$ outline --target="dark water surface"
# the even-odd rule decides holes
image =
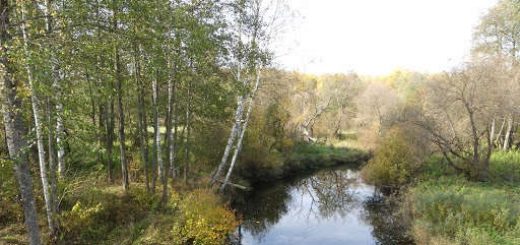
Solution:
[[[317,244],[321,245],[352,244],[413,244],[406,235],[406,229],[394,215],[395,211],[381,196],[375,194],[374,187],[363,183],[357,171],[348,168],[321,171],[309,176],[285,182],[274,182],[258,188],[254,191],[235,198],[233,206],[242,217],[243,223],[236,232],[235,236],[236,244],[250,245],[255,244],[293,244],[298,245]]]

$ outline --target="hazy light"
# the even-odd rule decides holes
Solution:
[[[288,0],[290,7],[300,14],[293,29],[283,35],[282,41],[277,44],[278,53],[283,54],[277,59],[283,68],[312,73],[330,73],[354,71],[364,74],[383,74],[399,68],[427,72],[435,72],[445,70],[467,59],[472,43],[472,34],[481,17],[489,7],[496,3],[496,0]]]

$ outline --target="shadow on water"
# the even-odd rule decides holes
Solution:
[[[324,245],[335,244],[413,244],[412,240],[407,236],[407,228],[396,213],[396,205],[374,191],[373,187],[362,182],[357,171],[347,167],[339,168],[320,171],[314,174],[288,180],[264,184],[256,187],[254,191],[234,196],[232,206],[242,219],[242,223],[235,235],[232,244],[320,244]]]

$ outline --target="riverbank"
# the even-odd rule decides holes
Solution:
[[[342,148],[318,144],[306,144],[302,143],[297,145],[288,153],[282,156],[279,156],[277,160],[273,161],[259,163],[257,162],[245,162],[238,167],[237,171],[241,184],[248,186],[252,186],[263,183],[289,178],[294,176],[313,172],[317,170],[342,165],[347,165],[360,166],[370,159],[370,154],[361,150],[348,148]]]
[[[60,236],[56,244],[185,244],[189,243],[198,244],[222,244],[227,240],[227,235],[233,231],[238,224],[236,217],[215,192],[208,189],[189,187],[177,183],[175,190],[169,192],[169,200],[165,203],[161,203],[161,194],[159,185],[156,194],[147,192],[144,184],[134,182],[131,186],[129,191],[125,194],[121,186],[108,184],[100,172],[99,175],[77,176],[74,181],[63,183],[64,195],[60,205],[61,212],[58,217],[60,228]],[[0,223],[0,244],[28,244],[22,217],[22,209],[7,209],[3,206],[0,215],[4,219]],[[45,224],[41,223],[42,233],[46,233]],[[42,205],[42,200],[37,200],[37,205]],[[2,204],[7,206],[10,202],[2,202]],[[44,240],[44,244],[51,243]],[[43,221],[44,217],[39,218]]]
[[[490,179],[486,182],[479,182],[471,181],[463,176],[458,175],[448,167],[441,167],[440,159],[433,160],[425,166],[417,181],[406,191],[402,210],[409,215],[412,222],[411,232],[418,244],[466,244],[470,245],[485,244],[520,244],[520,152],[497,152],[493,153],[490,164]]]

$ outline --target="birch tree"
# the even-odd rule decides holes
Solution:
[[[237,160],[238,155],[241,149],[243,139],[254,102],[254,98],[260,82],[260,70],[268,64],[270,59],[269,49],[269,45],[273,31],[269,28],[274,28],[278,12],[279,2],[274,2],[268,3],[261,0],[255,0],[247,3],[238,3],[235,10],[237,14],[237,20],[239,28],[237,31],[236,61],[237,73],[236,77],[239,84],[242,83],[245,94],[239,94],[237,101],[237,106],[235,114],[235,121],[230,133],[221,163],[217,167],[211,181],[212,185],[220,176],[222,170],[227,163],[228,154],[233,147],[235,150],[225,178],[219,190],[224,191]],[[248,98],[249,101],[247,111],[244,118],[244,104]],[[244,70],[251,78],[243,77]],[[251,84],[250,80],[254,80],[255,84]],[[270,9],[273,5],[275,9]],[[243,65],[245,69],[241,69]]]
[[[27,75],[28,86],[31,93],[31,103],[33,114],[34,123],[36,135],[36,139],[38,154],[38,158],[43,191],[47,215],[47,219],[51,237],[55,237],[57,230],[55,219],[53,197],[54,193],[51,192],[49,181],[47,174],[47,164],[45,161],[45,149],[43,137],[43,127],[41,117],[40,101],[36,90],[34,78],[33,76],[32,57],[31,51],[29,45],[30,40],[29,39],[27,27],[27,13],[25,3],[20,2],[18,3],[21,8],[21,29],[23,41],[23,47],[25,54],[25,67]]]
[[[9,156],[9,160],[14,161],[14,167],[15,175],[18,181],[24,213],[26,227],[30,245],[37,245],[41,243],[34,197],[32,188],[33,188],[28,159],[26,153],[28,146],[25,140],[26,134],[22,112],[22,107],[21,102],[22,94],[17,90],[20,86],[20,82],[13,77],[14,67],[10,57],[8,55],[11,50],[9,48],[12,44],[12,39],[9,30],[11,15],[13,9],[8,0],[0,0],[0,79],[2,91],[2,110]]]

